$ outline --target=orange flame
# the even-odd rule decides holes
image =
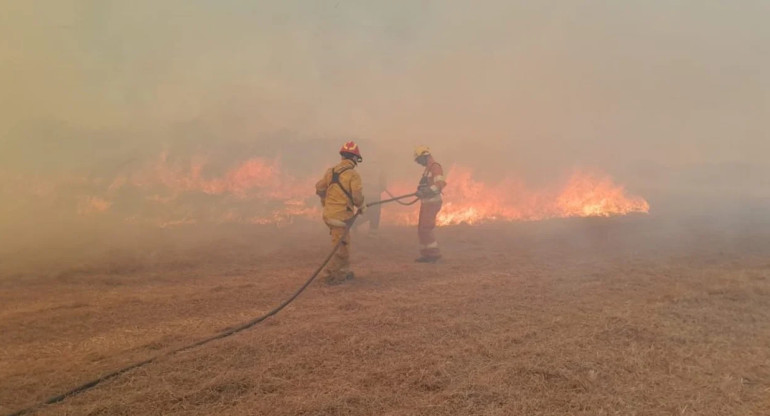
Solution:
[[[580,217],[624,215],[632,213],[648,213],[650,208],[648,202],[639,196],[627,196],[624,187],[617,185],[608,177],[600,177],[583,174],[574,174],[557,198],[556,203],[562,217],[576,216]]]
[[[112,208],[114,199],[109,196],[126,187],[135,187],[143,191],[147,203],[166,208],[153,211],[162,213],[158,223],[165,227],[210,221],[217,223],[288,224],[299,218],[319,220],[321,216],[320,204],[313,193],[315,177],[297,178],[284,171],[279,161],[260,158],[249,159],[218,176],[205,175],[206,160],[199,158],[183,163],[170,163],[165,153],[157,163],[144,170],[115,179],[109,187],[105,197],[90,196],[80,207],[80,213],[102,212]],[[548,189],[531,190],[521,180],[506,178],[494,183],[477,180],[470,169],[455,165],[448,171],[443,208],[437,219],[438,225],[471,224],[499,221],[533,221],[551,218],[609,216],[649,212],[649,204],[641,197],[628,195],[624,188],[605,175],[597,173],[576,172],[561,186]],[[412,225],[417,223],[418,207],[406,208],[393,204],[383,209],[383,224]],[[414,190],[413,185],[393,184],[389,188],[395,194],[407,194]],[[218,197],[202,200],[189,198],[197,194]]]
[[[314,178],[298,179],[284,172],[278,159],[252,158],[241,163],[218,177],[203,175],[207,164],[205,159],[199,157],[185,163],[172,163],[164,152],[157,162],[146,169],[116,178],[108,188],[108,192],[116,193],[127,186],[145,190],[147,202],[172,208],[188,195],[203,194],[221,197],[212,202],[216,207],[205,207],[201,205],[188,206],[181,219],[163,219],[158,222],[163,228],[200,222],[190,211],[204,210],[209,218],[203,220],[218,223],[287,224],[299,217],[320,218],[321,214],[319,207],[312,205]],[[240,211],[230,205],[237,205],[241,207]]]
[[[97,213],[102,213],[108,210],[112,204],[111,202],[97,196],[89,196],[79,202],[77,209],[77,213],[80,215],[85,215]]]
[[[496,221],[531,221],[552,218],[625,215],[632,213],[649,213],[649,205],[643,198],[627,195],[624,188],[616,184],[608,177],[576,171],[563,187],[555,191],[544,190],[534,191],[529,190],[519,181],[508,178],[496,184],[488,184],[475,180],[470,169],[454,166],[447,176],[448,185],[444,193],[444,204],[437,218],[438,225],[473,224]],[[417,223],[418,212],[388,214],[387,222],[405,225],[413,225]],[[408,187],[399,186],[399,190],[407,191]]]
[[[241,198],[260,196],[265,198],[279,200],[306,196],[308,183],[296,181],[293,177],[283,174],[279,161],[260,158],[252,158],[242,163],[219,178],[205,178],[202,172],[207,162],[201,158],[197,158],[190,162],[188,166],[170,164],[166,153],[164,153],[152,168],[130,176],[117,178],[109,188],[114,191],[129,183],[135,186],[148,188],[159,184],[177,194],[183,192],[202,192],[206,194],[217,195],[229,194]]]

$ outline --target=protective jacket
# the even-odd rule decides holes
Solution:
[[[440,164],[434,161],[431,156],[422,176],[420,183],[420,187],[425,187],[431,191],[431,196],[422,199],[422,203],[442,203],[442,197],[441,193],[446,185],[443,169]]]
[[[361,208],[364,204],[363,186],[360,175],[355,170],[355,163],[348,159],[344,159],[335,167],[327,170],[324,175],[316,184],[316,193],[321,199],[323,207],[323,219],[329,226],[342,227],[346,226],[345,222],[351,219],[355,213],[355,207]]]

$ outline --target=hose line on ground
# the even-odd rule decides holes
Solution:
[[[272,310],[261,316],[220,333],[198,341],[172,350],[140,362],[135,363],[104,375],[81,385],[66,392],[49,398],[42,402],[27,408],[9,414],[6,416],[19,416],[31,413],[44,406],[61,402],[67,398],[89,390],[101,383],[116,377],[134,369],[144,366],[162,358],[200,346],[219,339],[225,338],[250,328],[270,317],[275,315],[292,302],[311,284],[333,257],[344,241],[344,236],[333,248],[322,263],[307,280],[294,294]],[[403,199],[415,196],[411,194],[367,204],[367,207],[392,202],[398,202]],[[359,214],[357,213],[348,224],[345,235],[349,233],[352,226]]]

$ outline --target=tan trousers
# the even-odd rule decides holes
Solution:
[[[351,244],[350,233],[346,233],[346,227],[329,226],[332,240],[332,246],[336,246],[338,242],[342,239],[342,243],[328,264],[326,270],[327,277],[334,279],[340,278],[344,279],[345,275],[349,270],[350,246]]]

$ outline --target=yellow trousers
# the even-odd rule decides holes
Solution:
[[[342,243],[328,264],[326,269],[326,273],[329,278],[336,279],[343,279],[349,270],[349,264],[351,240],[350,235],[345,227],[329,226],[332,239],[332,246],[336,246],[342,239]]]

